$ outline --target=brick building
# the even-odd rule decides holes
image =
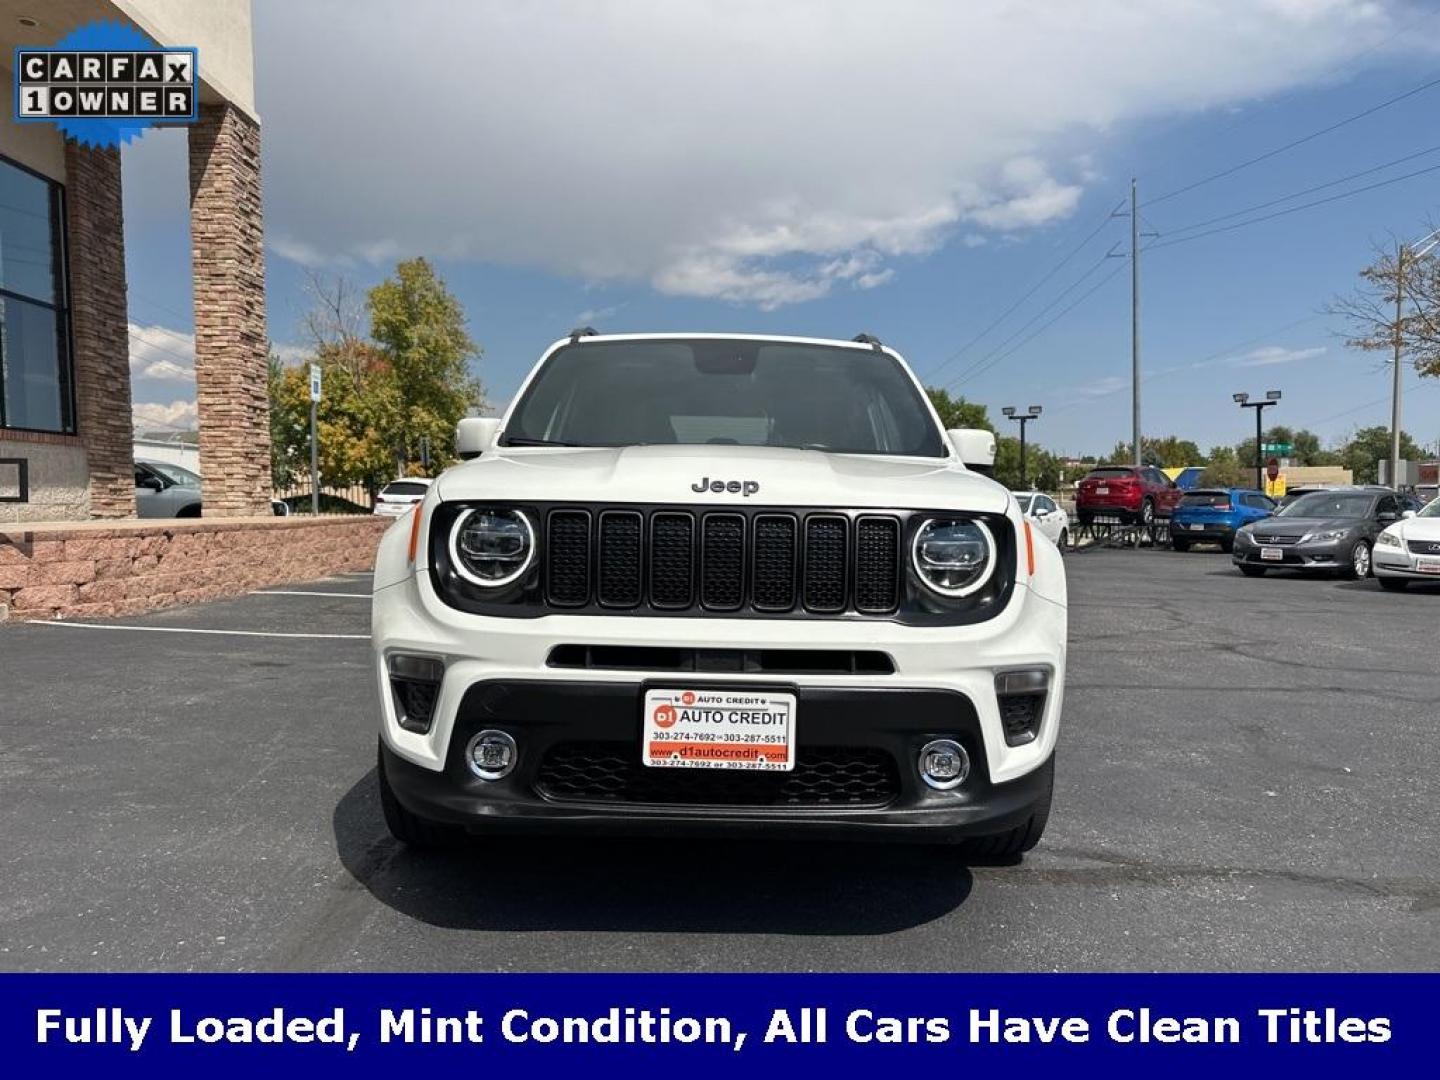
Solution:
[[[120,150],[87,148],[64,139],[53,125],[14,122],[12,57],[17,46],[50,46],[77,26],[101,19],[127,21],[161,45],[199,47],[200,118],[189,130],[190,217],[196,350],[195,365],[205,517],[268,514],[270,494],[266,332],[260,172],[260,126],[254,105],[250,2],[241,0],[0,0],[0,523],[130,517],[136,513]]]

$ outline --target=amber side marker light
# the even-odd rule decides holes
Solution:
[[[1033,576],[1035,572],[1035,557],[1034,544],[1031,525],[1028,519],[1024,523],[1024,528],[1027,557],[1028,576]],[[412,541],[412,562],[413,560],[413,539]]]
[[[410,512],[412,519],[408,549],[408,561],[413,566],[416,561],[420,534],[421,516],[421,506],[418,502]]]

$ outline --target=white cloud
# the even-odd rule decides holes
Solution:
[[[135,403],[132,407],[133,423],[137,429],[156,428],[183,430],[193,429],[197,422],[197,406],[195,401],[176,399],[169,404],[157,403]]]
[[[145,325],[130,323],[128,327],[129,335],[129,361],[132,377],[182,381],[194,379],[194,335],[156,325]]]
[[[1280,365],[1314,358],[1326,354],[1327,348],[1323,346],[1300,348],[1288,348],[1280,346],[1264,346],[1238,356],[1230,358],[1226,361],[1227,366],[1236,367],[1262,367]]]
[[[598,308],[587,308],[574,316],[574,323],[578,326],[590,325],[596,323],[603,323],[613,318],[626,305],[622,303]]]
[[[1379,65],[1396,49],[1426,47],[1420,34],[1395,34],[1411,16],[1403,0],[1203,0],[1182,4],[1137,4],[1130,0],[1034,0],[1030,3],[840,0],[712,0],[703,4],[642,0],[411,4],[399,20],[390,9],[340,0],[270,1],[256,4],[259,107],[265,119],[267,218],[274,252],[308,266],[352,267],[414,252],[527,266],[596,282],[645,281],[664,292],[773,307],[823,296],[837,285],[874,286],[899,257],[927,252],[952,240],[969,245],[1042,227],[1072,213],[1086,185],[1100,182],[1107,137],[1141,121],[1240,105],[1292,87],[1331,79],[1357,58]],[[848,276],[832,269],[858,256],[867,266]],[[145,141],[126,151],[143,166]]]

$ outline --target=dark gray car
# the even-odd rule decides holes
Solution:
[[[1282,507],[1274,516],[1247,526],[1237,531],[1232,559],[1246,576],[1260,576],[1271,568],[1336,573],[1353,578],[1369,577],[1374,539],[1385,527],[1401,519],[1403,506],[1397,493],[1369,488],[1350,487],[1311,492]]]

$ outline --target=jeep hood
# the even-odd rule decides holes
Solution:
[[[436,483],[443,501],[507,499],[511,500],[671,504],[949,509],[1003,514],[1010,498],[1001,485],[950,460],[836,454],[789,448],[696,445],[643,445],[617,448],[497,447],[475,460],[447,470]],[[693,491],[702,480],[759,484],[749,497],[736,492]]]

